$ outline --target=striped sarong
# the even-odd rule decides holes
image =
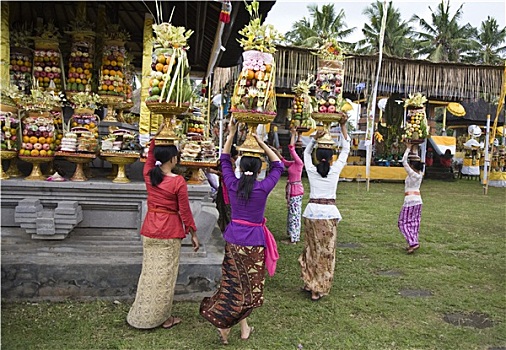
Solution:
[[[421,219],[422,204],[419,204],[411,206],[403,206],[401,211],[399,215],[398,223],[398,227],[400,231],[404,236],[409,246],[413,246],[419,244],[418,238]]]

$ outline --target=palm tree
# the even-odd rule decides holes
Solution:
[[[437,62],[459,62],[466,53],[476,47],[477,43],[472,38],[476,36],[476,29],[472,27],[469,23],[461,27],[459,21],[462,15],[462,9],[463,5],[461,5],[452,17],[450,13],[450,4],[442,0],[435,11],[429,6],[432,13],[431,18],[431,24],[415,14],[411,19],[418,21],[422,31],[414,33],[419,40],[417,44],[418,49],[417,54],[427,56],[427,59]]]
[[[334,4],[322,5],[321,12],[317,5],[307,5],[310,14],[310,18],[304,18],[295,22],[292,26],[292,30],[286,33],[285,37],[288,42],[296,46],[300,46],[310,48],[318,48],[330,38],[336,38],[340,41],[350,35],[356,28],[348,28],[344,20],[346,16],[343,9],[336,15]],[[346,45],[350,43],[342,43]]]
[[[410,38],[413,32],[409,21],[402,21],[400,11],[392,6],[392,1],[390,1],[386,9],[387,12],[386,27],[383,46],[383,50],[386,55],[407,58],[413,58],[413,44]],[[377,1],[364,10],[363,14],[369,18],[369,23],[365,23],[362,31],[366,39],[358,41],[356,47],[356,53],[373,54],[379,52],[379,39],[382,19],[384,11],[383,2]]]
[[[496,19],[492,18],[488,16],[487,20],[482,22],[476,37],[478,44],[477,49],[472,51],[464,60],[467,62],[483,64],[490,64],[494,65],[503,63],[506,57],[506,46],[504,45],[506,41],[506,27],[500,29]]]

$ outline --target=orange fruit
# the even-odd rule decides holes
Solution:
[[[160,81],[158,85],[159,89],[163,89],[164,81]]]
[[[255,79],[255,72],[252,70],[248,70],[246,74],[246,78],[249,80],[253,79],[254,77]]]
[[[116,75],[116,71],[112,70],[110,70],[109,73],[110,76],[115,76]]]
[[[83,73],[83,69],[80,67],[76,69],[76,72],[80,74],[81,73]]]
[[[266,64],[265,67],[266,68],[265,71],[266,72],[268,73],[271,72],[272,68],[272,65],[270,64]]]
[[[48,137],[47,139],[46,137],[46,143],[50,144],[53,143],[53,138],[52,137]]]
[[[110,73],[108,69],[105,69],[102,71],[103,75],[109,75],[109,73]]]
[[[75,78],[69,78],[68,82],[70,83],[74,83],[75,82]]]
[[[123,78],[121,77],[123,77],[123,73],[120,71],[116,71],[116,76]]]
[[[31,156],[39,156],[39,150],[33,149],[32,149],[30,153]]]
[[[109,91],[113,91],[114,90],[114,86],[113,85],[109,85],[108,88]]]
[[[157,58],[157,63],[160,63],[165,64],[166,62],[165,56],[162,54],[160,55],[158,55]]]
[[[91,122],[89,124],[90,128],[94,128],[96,126],[95,123]]]
[[[110,61],[107,59],[103,61],[103,64],[106,65],[111,65],[111,61]]]
[[[158,71],[162,72],[164,67],[164,64],[160,63],[157,63],[155,67],[156,71]]]
[[[116,66],[117,64],[117,62],[113,60],[113,62],[112,60],[110,65],[112,66]]]
[[[40,150],[39,153],[40,156],[46,156],[47,155],[47,151],[45,150]]]
[[[79,78],[76,78],[75,82],[78,84],[79,84],[83,81]]]
[[[42,144],[46,143],[46,138],[44,137],[39,137],[38,140],[38,142]]]
[[[31,142],[30,141],[30,137],[25,135],[24,137],[23,135],[22,142],[27,143]]]
[[[30,137],[30,138],[29,142],[33,144],[38,142],[38,138],[34,136]]]
[[[61,144],[61,140],[59,139],[55,141],[56,146],[57,145],[60,145]]]

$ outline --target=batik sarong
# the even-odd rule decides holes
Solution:
[[[304,218],[305,232],[305,246],[301,255],[298,259],[301,267],[301,276],[306,288],[323,296],[329,294],[332,285],[334,274],[337,229],[338,219],[312,219]]]
[[[263,293],[265,278],[264,246],[242,246],[229,243],[226,243],[225,252],[222,268],[222,278],[219,289],[213,296],[204,298],[200,306],[200,314],[216,327],[221,328],[229,328],[250,315],[254,308],[259,307],[263,304]]]
[[[301,223],[302,201],[303,195],[299,196],[295,196],[288,199],[289,202],[288,207],[287,228],[287,232],[292,243],[293,242],[299,242],[300,240]]]

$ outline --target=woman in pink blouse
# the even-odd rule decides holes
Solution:
[[[302,204],[304,189],[301,181],[301,177],[304,164],[296,152],[295,148],[295,144],[297,137],[297,132],[295,127],[290,128],[291,138],[290,143],[288,146],[289,151],[293,160],[290,161],[283,158],[281,154],[274,147],[270,147],[278,156],[286,167],[287,167],[288,177],[286,188],[286,197],[288,210],[287,221],[287,229],[288,239],[281,241],[288,244],[295,244],[300,241]]]

